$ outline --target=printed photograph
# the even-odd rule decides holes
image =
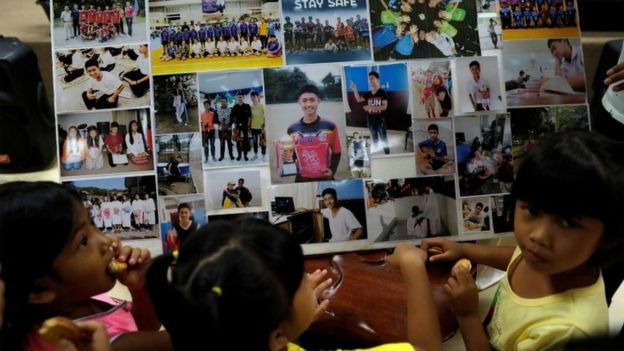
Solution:
[[[56,82],[55,88],[56,108],[58,113],[92,110],[140,107],[149,107],[151,103],[150,98],[149,61],[147,44],[126,46],[90,48],[86,49],[72,49],[56,51],[54,57],[54,69]]]
[[[430,237],[441,236],[458,235],[457,212],[454,175],[432,177],[379,180],[375,179],[364,181],[367,193],[367,212],[368,234],[369,241],[377,242],[420,239]]]
[[[361,135],[361,128],[356,128],[346,127],[346,140],[349,158],[349,167],[352,178],[371,178],[371,157],[370,153],[371,139],[369,134],[362,131]]]
[[[365,201],[362,180],[344,180],[342,181],[333,181],[311,182],[303,184],[288,184],[272,186],[270,191],[271,211],[271,223],[292,233],[301,244],[329,242],[331,243],[367,239],[367,231]]]
[[[491,197],[492,218],[493,224],[493,229],[495,233],[512,233],[513,231],[514,216],[515,202],[511,196],[512,195],[505,195],[503,196],[495,196]]]
[[[454,114],[453,110],[452,87],[453,80],[451,72],[450,61],[444,60],[439,61],[413,61],[409,62],[410,74],[413,96],[414,114],[411,116],[415,119],[426,119],[448,117],[452,117]]]
[[[460,98],[456,99],[459,107],[458,109],[461,114],[469,114],[482,111],[504,111],[505,108],[502,97],[502,92],[500,85],[498,63],[497,57],[475,57],[471,58],[458,58],[456,62],[458,94]]]
[[[145,0],[124,1],[106,0],[79,1],[75,0],[52,0],[53,31],[52,35],[55,48],[76,47],[89,47],[103,45],[115,45],[140,42],[145,42],[147,38]]]
[[[244,170],[240,170],[219,172],[214,170],[206,174],[207,193],[206,191],[207,204],[208,210],[231,209],[239,209],[253,207],[260,207],[263,205],[262,198],[262,186],[261,174],[259,170]]]
[[[508,107],[574,104],[581,104],[586,102],[586,91],[585,72],[583,54],[580,39],[566,39],[557,38],[545,40],[513,41],[508,43],[503,52],[503,68]]]
[[[492,50],[499,50],[503,49],[502,32],[500,20],[495,13],[484,13],[479,15],[477,20],[478,24],[478,31],[481,50],[484,56],[491,56],[486,54],[486,50],[488,53]]]
[[[246,70],[233,72],[205,73],[198,74],[200,100],[199,104],[203,152],[204,168],[208,169],[218,167],[236,167],[265,164],[267,160],[267,140],[265,130],[265,112],[263,78],[261,70]]]
[[[198,101],[198,87],[196,74],[186,74],[184,75],[174,75],[154,76],[154,109],[156,128],[158,134],[190,132],[199,132]]]
[[[371,60],[370,41],[370,32],[366,0],[339,0],[317,1],[282,0],[282,9],[284,16],[284,39],[286,51],[286,63],[289,65],[307,63],[345,62]]]
[[[359,66],[344,66],[345,84],[345,107],[346,123],[348,127],[359,128],[362,137],[369,137],[372,142],[370,150],[373,157],[384,155],[394,155],[414,151],[407,149],[406,141],[412,118],[409,97],[409,85],[407,75],[407,68],[405,63],[398,63],[394,64]]]
[[[170,196],[158,198],[158,207],[160,212],[161,222],[161,236],[163,253],[168,254],[179,249],[180,245],[187,239],[189,235],[203,225],[207,223],[207,219],[204,196],[199,195]]]
[[[158,155],[157,164],[157,169],[159,193],[163,196],[204,193],[203,181],[201,135],[197,132],[195,133],[186,133],[156,136],[155,141],[155,147]]]
[[[340,66],[326,64],[263,70],[266,93],[266,129],[268,141],[268,152],[271,171],[271,183],[276,184],[350,178],[348,154],[346,150],[344,109],[342,99]]]
[[[418,175],[451,174],[455,174],[455,155],[452,122],[449,118],[440,120],[415,120],[413,132],[416,152],[416,167]]]
[[[82,194],[83,204],[90,214],[93,224],[105,234],[110,237],[117,236],[123,240],[134,239],[155,239],[159,241],[159,227],[160,219],[156,206],[157,198],[155,176],[140,176],[138,177],[119,177],[100,179],[89,179],[63,182],[73,186]],[[158,252],[161,245],[157,244]]]
[[[409,1],[389,0],[370,0],[370,15],[372,26],[372,38],[374,57],[376,61],[399,59],[430,58],[465,56],[480,56],[479,36],[477,30],[477,14],[475,0],[452,1],[432,0],[413,0]]]
[[[545,38],[568,37],[576,37],[580,36],[578,16],[577,8],[575,0],[531,0],[527,1],[509,0],[499,0],[500,6],[499,13],[502,24],[502,35],[504,40],[516,40]]]
[[[511,125],[509,115],[505,114],[490,114],[477,116],[465,116],[455,118],[455,136],[457,148],[457,170],[459,179],[460,196],[465,196],[506,193],[510,193],[514,174],[513,169]]]
[[[589,114],[587,105],[579,105],[575,106],[553,106],[538,108],[530,108],[510,109],[511,121],[511,127],[513,131],[513,142],[512,151],[514,166],[514,173],[517,171],[523,160],[526,152],[538,143],[540,138],[546,135],[565,130],[569,130],[582,129],[589,130]]]
[[[59,154],[61,177],[67,177],[115,173],[138,172],[154,171],[153,133],[149,110],[144,108],[139,110],[103,111],[95,113],[86,113],[58,115],[58,130]]]
[[[476,0],[477,12],[480,14],[493,14],[497,15],[497,0]]]
[[[152,1],[149,6],[150,10],[150,44],[152,52],[152,69],[154,74],[166,74],[231,69],[273,67],[283,65],[283,37],[280,21],[281,13],[278,1],[272,0],[230,1],[220,0],[190,0],[181,2],[161,1]]]
[[[461,200],[462,212],[462,234],[466,234],[485,233],[492,232],[492,212],[491,197],[472,197]]]

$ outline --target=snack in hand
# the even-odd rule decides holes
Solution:
[[[114,259],[108,264],[107,271],[112,274],[118,274],[126,270],[128,266],[127,265],[126,263],[118,261]]]
[[[39,330],[39,334],[47,341],[53,344],[57,344],[62,339],[66,339],[76,345],[80,343],[81,335],[80,329],[69,318],[58,316],[45,320]]]
[[[470,271],[472,266],[471,263],[471,261],[465,258],[461,258],[463,259],[458,260],[453,267],[453,269],[454,269],[459,266],[463,266],[466,271]]]
[[[434,255],[443,253],[445,251],[442,248],[435,246],[431,247],[428,250],[429,255]]]

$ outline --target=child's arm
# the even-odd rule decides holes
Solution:
[[[442,340],[437,315],[425,264],[427,256],[426,252],[406,243],[403,243],[396,246],[394,253],[386,258],[387,262],[392,265],[400,268],[404,283],[406,288],[407,304],[407,330],[408,340],[417,350],[442,350]]]
[[[443,253],[433,255],[428,259],[432,262],[441,261],[455,261],[461,258],[466,258],[475,263],[487,265],[502,270],[506,270],[514,251],[514,247],[481,245],[466,243],[459,243],[443,238],[433,238],[423,240],[422,245],[422,249],[426,251],[434,246],[443,249]]]
[[[453,269],[453,275],[445,286],[446,291],[450,297],[451,305],[451,309],[458,322],[467,351],[479,351],[492,349],[490,343],[478,314],[478,306],[479,300],[477,287],[470,273],[464,267],[458,266]]]

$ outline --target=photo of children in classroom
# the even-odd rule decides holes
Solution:
[[[54,55],[55,88],[56,108],[58,112],[72,112],[92,110],[140,107],[148,107],[152,104],[150,100],[149,51],[146,43],[138,45],[59,50]]]
[[[370,0],[370,14],[372,29],[372,39],[374,55],[376,61],[396,59],[433,58],[465,56],[477,56],[481,54],[477,29],[477,16],[475,0],[454,1],[426,0],[401,1],[397,0]]]
[[[281,12],[278,1],[268,0],[256,0],[238,3],[229,7],[224,0],[220,6],[204,1],[185,1],[183,5],[164,2],[150,2],[150,45],[152,52],[152,68],[154,74],[179,73],[229,69],[283,66],[283,36],[280,21]],[[178,13],[173,17],[170,12]]]
[[[52,0],[53,34],[55,48],[80,47],[88,47],[104,45],[119,45],[147,41],[145,0],[118,1],[109,0],[76,1],[68,0]]]

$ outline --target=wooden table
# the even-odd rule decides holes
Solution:
[[[329,310],[301,337],[300,344],[311,349],[326,349],[368,347],[390,342],[407,342],[406,327],[406,313],[407,309],[405,291],[399,269],[388,265],[384,260],[387,250],[372,253],[349,253],[308,257],[305,263],[306,271],[311,272],[318,268],[327,270],[334,283],[326,292],[324,298],[330,298]],[[435,263],[427,267],[443,339],[449,339],[457,330],[457,323],[449,308],[449,302],[444,290],[444,285],[450,275],[451,263]]]

